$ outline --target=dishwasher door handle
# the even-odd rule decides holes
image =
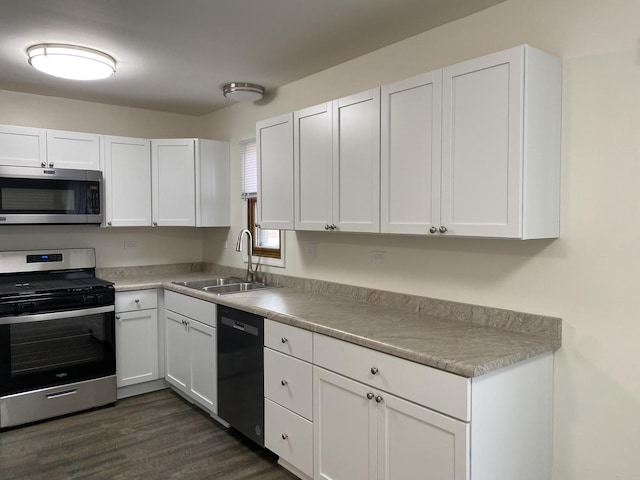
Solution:
[[[255,336],[259,336],[259,329],[251,325],[244,323],[225,317],[221,317],[220,321],[223,326],[227,326],[239,331],[245,333]]]

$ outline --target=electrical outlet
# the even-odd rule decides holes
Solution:
[[[124,249],[127,250],[132,249],[136,249],[138,245],[138,242],[136,241],[125,241],[124,244]]]
[[[384,263],[385,259],[385,252],[383,251],[372,251],[372,262],[375,264],[380,264]]]

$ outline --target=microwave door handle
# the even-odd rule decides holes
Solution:
[[[0,317],[0,325],[10,325],[44,321],[63,319],[79,317],[90,315],[106,313],[115,311],[115,307],[113,305],[101,307],[56,312],[37,314],[30,314],[18,316],[6,317]]]

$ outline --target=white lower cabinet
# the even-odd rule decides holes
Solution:
[[[157,304],[157,290],[149,290],[120,292],[116,293],[116,346],[117,388],[126,387],[159,379],[159,355],[158,340],[159,330]]]
[[[265,345],[264,352],[265,437],[265,447],[280,456],[280,465],[302,478],[313,478],[313,425],[312,368],[312,332],[265,319],[264,330]]]
[[[439,414],[431,410],[318,367],[314,367],[315,403],[315,442],[316,460],[315,479],[392,479],[463,480],[468,479],[468,449],[469,427],[467,423]]]
[[[216,319],[216,305],[208,302],[166,290],[165,296],[166,354],[165,358],[166,380],[169,384],[212,413],[217,414],[217,352],[215,323]]]
[[[553,354],[549,352],[477,377],[466,378],[319,334],[313,334],[313,371],[314,479],[339,480],[363,479],[374,480],[422,479],[427,480],[551,480]]]

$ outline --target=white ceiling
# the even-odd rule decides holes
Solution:
[[[195,115],[201,115],[232,104],[222,96],[221,86],[232,81],[257,83],[269,90],[488,7],[504,0],[61,0],[0,0],[0,89],[32,93]],[[105,51],[118,61],[117,73],[109,79],[83,83],[46,76],[27,65],[26,49],[36,43],[71,43]]]

